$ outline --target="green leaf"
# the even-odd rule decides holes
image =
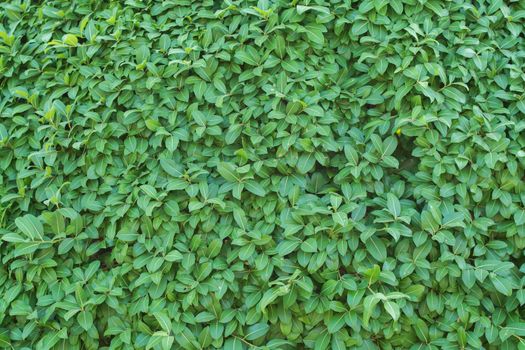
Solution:
[[[241,180],[235,169],[235,166],[230,163],[228,163],[222,162],[217,165],[217,170],[222,177],[228,181],[233,182],[240,182]]]
[[[519,100],[516,104],[516,105],[520,111],[521,113],[525,114],[525,101],[523,100]]]
[[[160,158],[160,164],[163,170],[170,176],[178,178],[183,176],[183,169],[182,165],[176,163],[174,160],[162,158],[161,160]]]
[[[521,336],[519,337],[525,336],[525,322],[512,322],[514,323],[507,324],[504,328],[509,331],[514,335]]]
[[[363,304],[363,319],[362,319],[364,327],[368,327],[370,318],[375,309],[376,306],[380,299],[375,295],[369,295],[364,299]]]
[[[93,323],[93,316],[90,311],[86,311],[85,310],[80,312],[77,315],[77,320],[79,324],[83,329],[87,331],[92,327]]]
[[[518,225],[524,225],[525,223],[525,209],[519,209],[515,212],[514,213],[514,220],[517,226]]]
[[[384,74],[386,71],[388,67],[388,61],[385,59],[380,59],[376,61],[375,66],[375,67],[379,74]]]
[[[14,251],[15,258],[16,257],[24,255],[28,255],[35,252],[40,246],[43,243],[37,242],[28,242],[26,243],[17,243]]]
[[[401,214],[401,206],[398,198],[394,195],[388,192],[387,197],[387,207],[389,212],[396,218],[400,216]]]
[[[316,340],[314,346],[314,350],[323,350],[327,349],[330,343],[331,338],[331,334],[327,331],[324,332],[316,337]]]
[[[331,349],[334,350],[344,350],[347,348],[345,343],[342,337],[339,337],[338,334],[336,334],[332,336],[332,345]]]
[[[268,332],[269,328],[270,328],[268,324],[264,323],[256,323],[248,328],[245,337],[246,340],[254,340],[262,337]]]
[[[23,234],[33,241],[38,240],[43,240],[44,232],[43,226],[39,219],[34,216],[30,214],[27,214],[22,217],[15,218],[15,223],[17,227],[21,230]]]
[[[359,158],[358,154],[354,148],[348,145],[345,145],[344,150],[345,155],[350,164],[354,166],[357,166],[359,162]]]
[[[164,259],[169,262],[173,262],[180,261],[183,259],[183,255],[179,252],[177,250],[173,250],[164,256]]]
[[[503,294],[507,296],[511,296],[512,294],[512,286],[509,280],[503,277],[496,275],[494,275],[490,277],[491,282],[496,289],[496,290]]]
[[[309,40],[317,44],[323,44],[324,42],[324,37],[323,32],[327,31],[326,30],[326,29],[323,25],[319,24],[314,24],[312,23],[305,26],[304,29],[306,33]]]
[[[308,253],[315,253],[317,250],[317,242],[314,238],[310,238],[301,243],[301,250]]]
[[[394,153],[397,147],[398,143],[396,138],[392,136],[390,136],[383,141],[383,149],[381,157],[383,158],[384,157],[389,156]]]
[[[384,301],[384,307],[385,309],[392,318],[395,322],[396,321],[399,319],[400,315],[400,309],[397,303],[396,303],[392,301]]]
[[[286,43],[283,37],[284,36],[278,35],[275,36],[274,49],[275,51],[280,58],[282,58],[285,56],[286,52]]]
[[[263,197],[266,195],[266,192],[262,185],[255,181],[247,181],[245,184],[245,188],[252,193],[258,196]]]
[[[448,97],[462,104],[466,103],[466,96],[460,91],[456,88],[449,86],[450,87],[446,87],[443,91],[443,94]]]
[[[354,36],[362,35],[368,31],[368,21],[364,20],[359,20],[353,23],[351,31]]]
[[[435,220],[432,214],[428,211],[423,211],[421,215],[421,219],[422,227],[425,230],[433,233],[437,232],[440,228],[440,226]]]
[[[344,313],[340,313],[342,314],[336,314],[332,315],[327,324],[327,329],[330,334],[332,334],[340,330],[345,324],[345,318],[346,314]]]
[[[171,45],[171,40],[169,36],[170,35],[164,34],[162,35],[161,36],[159,42],[160,49],[163,51],[168,51]]]
[[[36,346],[37,350],[48,350],[54,347],[60,340],[61,339],[65,339],[67,336],[67,328],[63,327],[59,331],[51,330],[44,335],[38,342]]]
[[[197,125],[205,127],[207,124],[207,120],[206,116],[203,112],[196,110],[192,113],[193,118],[197,124]],[[202,96],[204,92],[202,86],[203,81],[199,81],[199,82],[195,84],[194,90],[196,95],[202,97]]]
[[[15,243],[25,242],[27,239],[13,232],[5,232],[1,237],[3,241]]]
[[[301,240],[285,240],[287,241],[282,241],[277,247],[277,251],[279,255],[283,256],[287,255],[291,253],[301,244]]]
[[[299,158],[298,162],[297,163],[297,168],[301,174],[305,174],[309,172],[314,167],[315,163],[315,157],[313,153],[303,153]]]
[[[451,227],[465,227],[465,225],[463,222],[464,218],[463,214],[459,213],[449,213],[451,214],[446,214],[443,219],[442,226],[450,228]]]
[[[65,222],[64,218],[60,212],[56,211],[52,212],[47,212],[42,214],[42,218],[44,219],[44,222],[50,226],[53,233],[56,234],[60,234],[64,232],[65,230]]]
[[[235,337],[234,338],[230,338],[227,340],[226,341],[224,347],[225,350],[243,350],[245,349],[243,344],[241,340]]]
[[[335,223],[341,226],[346,226],[348,223],[349,222],[347,214],[339,212],[336,212],[332,214],[332,217]]]
[[[235,53],[235,57],[241,61],[241,62],[246,63],[252,66],[257,66],[258,64],[259,58],[257,53],[252,47],[248,47],[246,51],[240,50]]]
[[[157,312],[153,314],[155,315],[154,316],[161,328],[168,333],[171,332],[172,326],[171,320],[165,312]]]
[[[372,236],[366,242],[366,247],[367,251],[371,254],[373,258],[381,262],[385,260],[387,256],[386,252],[386,248],[382,240],[376,237]]]

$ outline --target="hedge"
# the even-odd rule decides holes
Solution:
[[[224,349],[228,350],[273,349],[525,349],[525,44],[525,2],[508,0],[197,0],[48,0],[9,0],[0,5],[0,349]]]

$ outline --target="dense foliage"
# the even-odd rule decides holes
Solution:
[[[0,349],[318,349],[525,349],[525,101],[524,46],[525,2],[494,0],[281,0],[47,1],[11,0],[0,5]]]

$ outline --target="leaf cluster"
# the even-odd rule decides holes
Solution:
[[[334,349],[525,349],[525,85],[524,2],[508,0],[224,0],[113,0],[10,0],[0,4],[0,349],[187,349]]]

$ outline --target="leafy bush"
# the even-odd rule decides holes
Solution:
[[[525,349],[525,154],[524,1],[412,0],[283,0],[47,1],[11,0],[0,5],[0,347],[14,349],[230,349]]]

